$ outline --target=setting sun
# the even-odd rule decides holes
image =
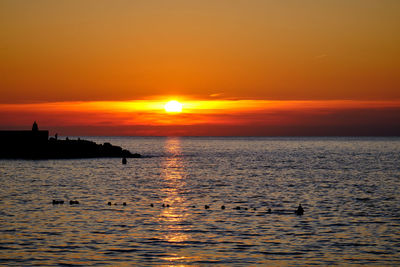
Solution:
[[[175,100],[172,100],[167,103],[166,103],[164,107],[166,112],[182,112],[182,104]]]

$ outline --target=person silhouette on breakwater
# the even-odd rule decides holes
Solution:
[[[32,126],[32,130],[33,132],[37,132],[39,129],[37,124],[35,120]]]

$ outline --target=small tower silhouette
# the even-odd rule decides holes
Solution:
[[[38,129],[38,126],[35,120],[32,126],[32,131],[36,132],[40,129]]]

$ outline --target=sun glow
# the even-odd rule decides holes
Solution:
[[[166,103],[164,107],[166,112],[182,112],[182,104],[175,100],[172,100],[167,103]]]

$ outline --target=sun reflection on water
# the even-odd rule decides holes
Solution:
[[[159,219],[162,226],[163,239],[168,242],[174,242],[181,243],[191,239],[187,232],[188,227],[184,223],[185,219],[189,214],[188,210],[185,205],[186,199],[182,193],[186,184],[185,178],[186,174],[181,149],[181,140],[178,138],[167,138],[165,144],[165,151],[166,155],[163,165],[163,172],[162,177],[165,183],[164,189],[165,197],[163,202],[171,206],[163,209]]]

